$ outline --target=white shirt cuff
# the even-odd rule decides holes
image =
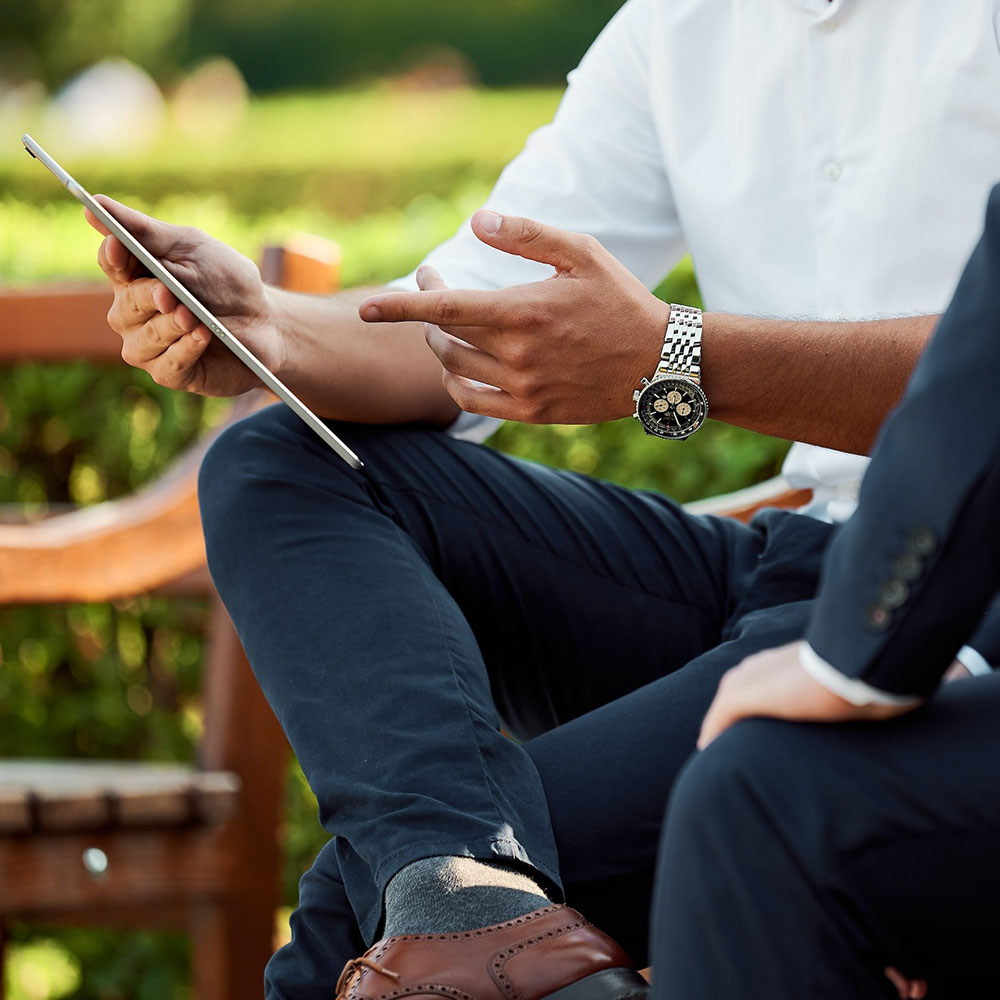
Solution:
[[[962,647],[956,655],[956,657],[969,672],[973,676],[982,676],[994,673],[993,669],[987,660],[976,650],[967,645]]]
[[[903,696],[881,691],[857,679],[848,677],[821,658],[806,641],[801,641],[799,645],[799,658],[803,667],[812,678],[839,697],[857,706],[876,704],[910,707],[920,704],[924,699],[913,696]]]

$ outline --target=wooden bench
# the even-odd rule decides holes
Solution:
[[[0,760],[0,971],[4,923],[13,919],[67,925],[187,929],[193,938],[193,988],[199,1000],[234,1000],[261,995],[264,966],[271,953],[279,889],[280,856],[277,836],[288,751],[284,736],[257,686],[236,635],[208,577],[197,502],[196,476],[211,435],[188,450],[152,485],[130,496],[30,523],[0,523],[0,605],[100,602],[155,592],[209,598],[211,623],[203,679],[204,730],[196,767],[121,762]],[[112,296],[104,283],[0,290],[0,364],[84,359],[120,364],[120,341],[105,323]],[[335,247],[313,242],[265,251],[262,269],[266,281],[303,291],[332,292],[337,280]],[[230,423],[268,400],[253,392],[234,402]]]

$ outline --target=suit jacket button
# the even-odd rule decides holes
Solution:
[[[871,607],[867,614],[867,620],[869,625],[873,630],[881,632],[887,630],[891,623],[892,615],[890,610],[882,605],[876,604]]]
[[[897,578],[905,582],[911,582],[919,577],[923,571],[923,561],[919,556],[912,552],[908,552],[901,556],[895,563],[895,571]]]
[[[883,588],[881,592],[881,602],[886,608],[893,609],[901,607],[906,601],[909,595],[909,587],[903,581],[894,579],[888,582]]]
[[[934,552],[937,546],[937,537],[934,531],[929,528],[921,528],[914,532],[910,540],[910,550],[920,556],[927,556]]]

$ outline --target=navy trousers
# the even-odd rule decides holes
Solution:
[[[663,1000],[714,1000],[736,996],[750,1000],[883,1000],[899,996],[883,974],[887,965],[927,982],[932,1000],[963,1000],[1000,995],[1000,967],[997,962],[997,902],[1000,897],[1000,744],[995,735],[1000,712],[1000,674],[948,683],[925,708],[890,722],[829,726],[750,720],[740,723],[691,760],[676,784],[665,827],[654,912],[654,996]]]
[[[751,652],[802,636],[831,526],[777,510],[762,513],[750,526],[686,514],[670,499],[519,461],[425,427],[335,427],[367,464],[362,474],[351,470],[281,405],[239,422],[220,437],[203,462],[199,490],[211,571],[264,691],[287,734],[319,803],[321,823],[335,836],[303,880],[291,944],[271,961],[268,989],[273,998],[327,998],[342,965],[378,936],[384,885],[401,867],[417,858],[447,853],[532,865],[551,889],[619,940],[639,965],[645,962],[652,880],[664,807],[722,673]]]

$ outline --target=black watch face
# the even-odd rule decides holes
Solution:
[[[650,383],[642,392],[639,398],[637,408],[640,421],[649,433],[668,439],[684,439],[698,429],[707,417],[708,409],[707,398],[698,384],[687,378],[668,376]]]

